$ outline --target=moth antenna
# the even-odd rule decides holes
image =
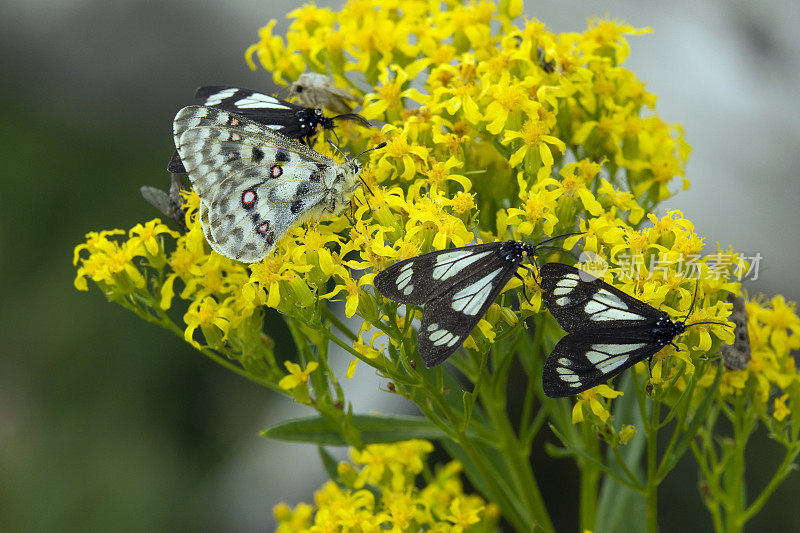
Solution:
[[[331,130],[334,135],[336,139],[336,145],[341,144],[340,140],[338,136],[338,135],[335,130]]]
[[[543,245],[545,246],[537,245],[536,248],[536,252],[548,250],[567,253],[577,260],[578,258],[572,251],[561,248],[555,246]]]
[[[371,123],[365,119],[361,116],[355,113],[345,113],[347,114],[342,114],[331,118],[331,120],[339,120],[339,119],[355,121],[366,127],[372,127]]]
[[[685,324],[686,321],[691,314],[696,301],[697,291],[698,293],[699,282],[699,278],[696,283],[695,289],[692,302],[689,311],[682,321]]]
[[[539,242],[536,246],[537,248],[544,244],[552,241],[558,239],[566,237],[580,235],[582,235],[586,232],[574,232],[570,233],[567,233],[555,236],[549,238]]]
[[[732,327],[731,324],[721,322],[711,321],[700,321],[702,322],[697,322],[690,324],[685,324],[685,327],[687,327],[704,324],[708,324],[719,325],[725,327]]]

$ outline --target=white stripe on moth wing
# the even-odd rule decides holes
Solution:
[[[575,374],[571,369],[563,367],[557,367],[556,369],[557,373],[562,374],[570,374],[574,375]]]
[[[574,388],[581,387],[582,385],[582,383],[578,382],[574,383],[570,383],[569,386]]]
[[[435,331],[438,327],[438,323],[432,323],[427,327],[427,331],[431,332]]]
[[[559,306],[565,306],[569,304],[571,300],[569,297],[563,296],[565,297],[558,298],[555,303]]]
[[[205,101],[204,105],[208,106],[212,106],[219,105],[223,100],[228,98],[234,95],[238,90],[234,88],[226,89],[214,94],[209,96]]]
[[[279,103],[277,99],[264,95],[254,94],[236,101],[234,105],[238,108],[243,109],[257,108],[276,109],[289,109],[289,107],[281,103]]]
[[[590,320],[595,321],[612,321],[633,320],[631,321],[645,320],[646,317],[631,312],[614,309],[607,309],[604,311],[590,315]]]
[[[574,289],[570,287],[559,287],[561,286],[557,287],[553,290],[553,294],[556,296],[560,296],[568,294]]]
[[[557,282],[556,285],[558,287],[575,287],[579,284],[577,279],[569,278],[563,278]]]
[[[647,345],[646,343],[621,343],[617,344],[593,344],[591,349],[603,352],[609,355],[618,355],[631,352],[641,348]]]
[[[580,386],[580,379],[577,375],[573,374],[559,374],[559,376],[563,381],[572,383],[576,383]]]
[[[473,253],[469,251],[461,251],[442,254],[436,258],[435,267],[432,272],[432,277],[437,280],[445,280],[461,272],[467,267],[493,252],[490,251],[477,253]]]
[[[572,362],[570,359],[564,358],[560,358],[557,360],[558,364],[559,364],[565,367],[567,367],[572,366]]]
[[[610,292],[604,289],[600,289],[592,298],[597,301],[608,306],[618,308],[622,310],[628,310],[628,305],[617,296]]]
[[[439,339],[446,335],[449,335],[449,331],[442,329],[438,330],[437,330],[430,334],[429,338],[432,342],[436,343]]]
[[[454,310],[462,312],[467,315],[473,316],[476,315],[492,291],[492,281],[504,270],[500,268],[485,276],[454,294],[451,306]]]
[[[396,280],[396,285],[398,290],[402,290],[410,281],[413,274],[413,269],[409,268],[410,269],[403,269],[400,273]]]
[[[402,291],[405,296],[409,296],[414,289],[414,285],[407,285]]]
[[[596,369],[601,372],[605,374],[610,372],[616,369],[625,363],[629,358],[627,355],[621,355],[609,359],[600,363],[596,365]]]
[[[444,330],[439,330],[443,332],[443,335],[439,336],[436,340],[432,341],[434,345],[439,346],[447,344],[450,345],[451,342],[456,338],[453,334],[449,332]]]

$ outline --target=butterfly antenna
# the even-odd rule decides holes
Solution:
[[[367,149],[363,151],[359,154],[354,157],[354,159],[358,159],[359,158],[363,155],[371,151],[375,150],[380,149],[386,146],[388,144],[385,142],[383,142],[371,148]]]
[[[346,154],[343,153],[336,144],[335,144],[329,139],[328,138],[328,143],[343,157],[346,159],[348,159],[347,158]],[[337,140],[338,142],[338,137]]]
[[[335,130],[331,130],[333,134],[336,139],[336,145],[341,144],[340,140],[338,136],[338,135]]]

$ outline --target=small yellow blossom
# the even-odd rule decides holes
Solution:
[[[303,370],[299,365],[290,361],[285,361],[284,364],[289,373],[289,374],[281,379],[279,383],[279,387],[285,390],[290,390],[301,385],[305,385],[308,381],[310,373],[317,369],[320,365],[315,361],[309,362]]]

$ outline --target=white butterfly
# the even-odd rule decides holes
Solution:
[[[288,230],[313,218],[338,215],[346,208],[359,185],[362,166],[356,159],[348,159],[341,164],[261,124],[223,110],[202,106],[189,106],[180,110],[174,119],[173,130],[175,144],[194,188],[200,197],[199,217],[206,238],[213,250],[227,257],[247,263],[259,261],[268,255],[276,243]]]

